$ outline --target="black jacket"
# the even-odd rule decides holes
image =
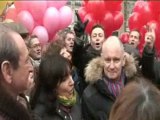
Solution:
[[[90,83],[84,91],[82,98],[82,109],[84,117],[85,120],[108,120],[111,108],[116,98],[110,93],[108,88],[104,81],[105,80],[102,80],[104,64],[102,58],[95,58],[97,59],[93,59],[86,68],[85,77],[86,75],[86,80]],[[125,72],[124,84],[130,80],[136,73],[136,67],[133,61],[133,58],[130,56],[126,62],[126,64],[124,68]]]
[[[81,85],[80,87],[82,88],[81,92],[83,92],[83,91],[87,85],[87,84],[84,79],[85,79],[84,74],[84,70],[86,66],[89,62],[91,60],[94,58],[98,57],[99,55],[100,57],[100,51],[98,51],[92,48],[93,47],[89,44],[85,44],[85,40],[83,40],[87,38],[85,37],[86,38],[82,37],[81,39],[79,38],[76,39],[73,50],[72,57],[73,63],[76,68],[77,68],[79,76],[80,82],[81,80]]]
[[[160,61],[157,61],[155,58],[155,49],[152,49],[152,50],[147,47],[145,47],[143,51],[142,58],[142,71],[143,75],[151,80],[152,80],[153,83],[157,85],[160,85]]]
[[[12,97],[11,97],[9,93],[1,87],[0,88],[0,120],[32,120],[31,116],[30,114],[24,106],[15,99]]]

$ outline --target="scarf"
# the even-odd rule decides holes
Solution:
[[[113,82],[113,81],[108,78],[104,76],[103,75],[103,79],[109,90],[112,95],[116,97],[120,94],[122,89],[124,86],[124,81],[125,77],[123,69],[121,75],[121,76],[119,80]]]
[[[74,89],[73,96],[70,98],[68,98],[64,96],[58,96],[58,102],[64,106],[70,107],[75,105],[75,104],[77,100],[77,94],[75,90]]]

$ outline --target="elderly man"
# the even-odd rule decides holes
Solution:
[[[29,87],[30,83],[30,77],[33,77],[33,66],[31,65],[28,50],[23,39],[22,38],[18,33],[12,31],[6,30],[1,30],[0,33],[0,81],[0,120],[29,120],[31,119],[30,115],[23,105],[18,102],[17,99],[18,94],[23,92]]]
[[[102,48],[101,57],[93,59],[88,65],[86,68],[85,77],[86,75],[86,80],[90,83],[86,89],[84,91],[82,98],[82,104],[84,119],[87,120],[108,120],[110,110],[116,98],[120,93],[125,84],[136,74],[136,67],[133,61],[133,57],[129,55],[124,53],[124,50],[123,45],[117,37],[113,36],[111,36],[103,43]]]
[[[33,35],[32,35],[28,41],[27,46],[28,46],[29,54],[32,59],[31,58],[33,66],[35,67],[39,67],[39,65],[41,60],[42,52],[42,48],[39,40],[37,36]]]

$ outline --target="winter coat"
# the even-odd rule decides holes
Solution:
[[[150,50],[148,47],[145,47],[143,51],[142,58],[142,72],[144,76],[148,78],[155,84],[159,86],[160,84],[160,61],[157,61],[155,58],[155,49]]]
[[[86,38],[79,39],[78,37],[74,45],[72,56],[73,63],[75,67],[76,67],[79,72],[79,74],[78,72],[79,77],[81,84],[80,82],[81,94],[85,88],[87,85],[87,84],[84,79],[85,79],[84,74],[84,70],[86,66],[89,62],[91,60],[94,58],[98,57],[99,55],[100,57],[100,51],[98,51],[92,48],[93,47],[89,44],[86,45],[83,39],[84,39]]]
[[[60,108],[60,104],[56,101],[54,103],[54,101],[52,102],[47,99],[48,98],[47,93],[46,93],[43,91],[42,90],[37,100],[37,102],[33,110],[35,114],[41,118],[41,120],[81,120],[82,117],[81,112],[81,108],[80,103],[78,100],[77,103],[71,108],[69,113],[64,111],[64,110]]]
[[[103,59],[99,57],[94,59],[87,65],[85,74],[86,78],[86,81],[90,83],[84,91],[82,98],[82,110],[84,118],[84,120],[108,120],[111,108],[116,99],[110,92],[107,86],[102,78],[103,74],[104,63]],[[131,80],[136,73],[136,66],[135,66],[133,57],[129,55],[127,58],[124,68],[125,73],[124,84]]]
[[[30,113],[27,110],[24,106],[15,99],[12,97],[11,96],[8,92],[5,92],[7,91],[1,88],[3,87],[0,87],[0,120],[32,120],[31,117]]]

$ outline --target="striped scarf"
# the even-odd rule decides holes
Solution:
[[[123,71],[121,74],[121,75],[120,79],[116,81],[113,81],[108,78],[104,76],[103,75],[103,79],[109,90],[112,95],[116,97],[120,94],[121,91],[124,86],[124,80],[125,76]]]

